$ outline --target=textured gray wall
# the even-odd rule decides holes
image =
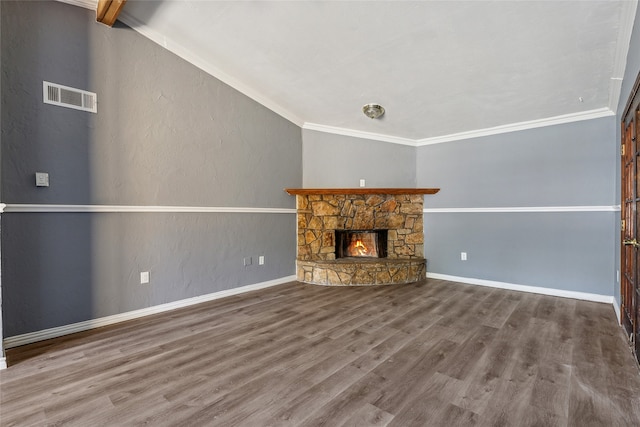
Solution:
[[[610,206],[614,204],[615,164],[617,156],[615,136],[615,117],[598,119],[422,147],[418,148],[418,186],[442,187],[440,193],[425,198],[425,208],[535,207],[556,206]],[[427,270],[433,273],[600,294],[611,295],[615,276],[614,254],[615,236],[611,229],[615,219],[615,212],[578,212],[540,213],[428,213],[425,217],[425,255],[428,260]],[[468,252],[468,261],[460,261],[460,252]]]
[[[2,190],[5,203],[144,205],[295,208],[294,198],[283,192],[283,188],[302,185],[302,145],[300,128],[119,23],[111,29],[95,23],[94,12],[57,2],[1,2],[2,14]],[[295,273],[295,214],[150,213],[42,214],[4,213],[2,226],[3,312],[5,337],[146,307],[231,288],[288,276]],[[42,104],[42,80],[98,92],[98,115]],[[33,175],[37,170],[50,173],[50,188],[35,188]],[[266,255],[266,266],[242,267],[242,257]],[[151,272],[150,285],[139,285],[139,271]]]
[[[3,243],[8,254],[4,269],[6,280],[4,315],[7,323],[6,332],[8,336],[125,312],[294,274],[295,246],[291,234],[295,234],[295,215],[183,213],[77,213],[5,214]],[[139,284],[139,271],[150,271],[151,284]],[[253,255],[254,263],[248,267],[243,267],[242,258]],[[258,266],[256,256],[266,254],[265,266]]]
[[[303,184],[305,188],[348,188],[359,187],[360,179],[366,179],[366,187],[378,188],[393,187],[416,187],[416,172],[415,151],[414,147],[320,132],[309,130],[303,130]]]
[[[452,207],[482,207],[612,205],[615,200],[611,190],[614,184],[614,167],[617,154],[613,138],[616,123],[613,117],[602,118],[460,141],[418,147],[418,185],[439,187],[443,190],[426,200],[427,208]]]
[[[640,7],[637,7],[636,14],[627,59],[620,97],[617,110],[617,123],[621,122],[625,106],[637,77],[640,72]],[[613,231],[616,235],[615,265],[618,270],[620,267],[620,236],[619,225],[621,217],[619,213],[613,226]],[[620,205],[621,189],[621,165],[619,156],[616,163],[616,179],[614,191],[616,195],[616,203]],[[614,296],[619,306],[620,303],[620,286],[618,282],[614,288]],[[617,126],[616,142],[620,143],[621,139],[621,131],[620,126]]]
[[[588,212],[564,213],[450,213],[425,214],[425,254],[428,272],[523,285],[607,295],[612,295],[611,284],[615,281],[613,260],[614,240],[610,226],[613,216],[613,212]],[[468,252],[468,261],[460,261],[460,252]]]

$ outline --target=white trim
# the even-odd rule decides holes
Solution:
[[[615,114],[610,108],[601,108],[599,109],[574,113],[547,118],[516,123],[458,133],[436,137],[426,138],[416,141],[416,146],[422,146],[455,141],[518,131],[569,123],[600,118],[605,117],[614,116]]]
[[[446,135],[415,140],[411,139],[382,134],[361,131],[318,124],[305,122],[302,128],[310,130],[365,139],[419,147],[422,146],[493,135],[555,125],[612,116],[616,114],[610,108],[601,108],[594,110],[569,114],[542,119],[516,123],[493,127]]]
[[[314,123],[305,122],[302,128],[306,130],[312,130],[332,134],[342,135],[352,137],[370,140],[373,140],[403,145],[416,146],[416,140],[388,135],[355,130],[351,129],[318,124]]]
[[[60,2],[68,4],[81,7],[95,11],[97,10],[97,8],[98,0],[56,0]]]
[[[607,205],[603,206],[543,206],[521,207],[494,207],[472,208],[427,208],[423,209],[423,213],[516,213],[539,212],[617,212],[621,210],[620,205],[610,206]]]
[[[3,206],[3,212],[7,213],[28,212],[46,213],[71,212],[87,212],[91,213],[104,212],[156,212],[179,213],[244,213],[295,214],[297,209],[289,208],[261,208],[239,207],[218,207],[196,206],[138,206],[116,205],[68,205],[46,204],[7,204]]]
[[[611,295],[605,295],[557,289],[515,284],[510,283],[463,277],[454,276],[436,273],[431,273],[427,272],[427,278],[450,281],[469,284],[497,288],[525,292],[575,299],[612,304],[614,303],[614,297]]]
[[[610,108],[601,108],[593,110],[528,121],[481,129],[440,136],[421,139],[416,140],[388,135],[361,131],[350,129],[305,122],[302,128],[310,130],[359,138],[413,146],[417,147],[435,144],[512,132],[581,121],[613,116],[615,114]]]
[[[616,48],[613,71],[613,76],[610,80],[609,95],[609,107],[613,112],[617,112],[617,110],[621,94],[623,77],[625,73],[627,59],[636,12],[638,0],[634,1],[626,1],[622,3],[621,17]]]
[[[5,357],[0,357],[0,370],[6,369],[7,368],[6,359]]]
[[[619,325],[621,325],[621,318],[620,305],[618,301],[614,298],[612,303],[616,316],[616,320]]]
[[[244,83],[239,79],[227,73],[208,61],[193,52],[187,48],[157,32],[127,13],[126,8],[120,14],[118,19],[139,33],[200,69],[209,74],[282,117],[301,127],[304,121],[291,111],[275,102],[256,89]]]
[[[8,204],[0,203],[0,213],[72,213],[76,212],[97,213],[210,213],[249,213],[272,214],[296,214],[296,208],[270,208],[236,207],[185,206],[145,206],[123,205],[69,205],[47,204]],[[620,205],[604,206],[545,206],[511,207],[445,208],[424,208],[423,213],[515,213],[538,212],[617,212],[621,210]]]
[[[90,320],[62,326],[5,338],[3,342],[5,349],[11,348],[44,340],[55,338],[69,334],[79,332],[110,325],[150,315],[164,312],[226,297],[291,282],[296,280],[296,275],[285,277],[268,281],[226,290],[158,305],[146,308]]]

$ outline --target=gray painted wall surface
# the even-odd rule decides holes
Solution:
[[[294,271],[295,247],[291,234],[295,232],[295,215],[283,214],[135,213],[103,213],[95,214],[75,213],[17,214],[6,213],[3,218],[4,228],[3,243],[8,253],[4,268],[6,280],[4,315],[7,319],[5,333],[10,336],[129,311],[291,275]],[[150,271],[151,284],[140,284],[140,271]],[[243,267],[242,258],[253,256],[253,265]],[[265,254],[265,266],[257,266],[257,256]]]
[[[366,179],[366,187],[378,188],[393,187],[406,187],[413,188],[416,184],[416,174],[415,151],[414,147],[320,132],[309,130],[303,130],[303,184],[305,188],[350,188],[359,187],[360,179]]]
[[[301,129],[121,24],[111,29],[95,23],[94,12],[57,2],[1,2],[2,16],[2,190],[5,203],[263,207],[294,208],[294,198],[283,192],[283,188],[302,185],[302,146]],[[171,214],[167,213],[39,214],[8,213],[3,215],[2,244],[4,337],[11,336],[288,276],[295,273],[295,214]],[[42,104],[42,80],[98,92],[98,115]],[[35,188],[33,175],[37,170],[50,173],[50,188]],[[265,255],[266,265],[243,268],[242,257]],[[139,271],[151,271],[151,285],[139,285]]]
[[[617,123],[621,122],[626,104],[636,79],[640,70],[640,7],[637,7],[634,25],[632,32],[623,81],[621,87],[621,93],[617,109]],[[621,217],[618,213],[614,226],[613,224],[613,231],[616,235],[615,264],[618,270],[620,267],[620,236],[619,225]],[[616,180],[614,190],[616,197],[617,204],[620,204],[621,190],[621,167],[620,158],[618,158],[616,164]],[[620,286],[617,282],[614,288],[614,296],[619,306],[620,303]],[[616,142],[620,143],[621,139],[621,131],[620,126],[617,126]]]
[[[489,207],[613,205],[615,200],[611,190],[615,181],[614,171],[617,155],[614,137],[616,124],[614,116],[598,119],[508,133],[447,143],[418,147],[418,185],[443,188],[439,193],[426,199],[426,207]]]
[[[465,213],[425,214],[425,254],[428,272],[523,285],[607,295],[611,295],[611,283],[615,281],[613,261],[614,239],[610,228],[613,212],[581,212],[577,213]],[[460,261],[460,252],[468,252],[468,261]]]
[[[614,204],[615,163],[616,159],[615,117],[611,117],[422,147],[418,148],[418,186],[442,187],[440,193],[425,198],[425,208],[466,207],[610,206]],[[615,212],[582,212],[575,213],[428,213],[425,217],[425,252],[428,272],[464,277],[608,295],[612,295],[612,285],[615,281],[614,250],[615,235],[611,232]],[[467,262],[459,260],[462,251],[469,253]]]

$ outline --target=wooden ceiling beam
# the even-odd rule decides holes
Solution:
[[[114,24],[118,16],[127,0],[98,0],[96,12],[96,21],[104,24],[110,27]]]

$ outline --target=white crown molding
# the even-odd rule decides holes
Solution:
[[[297,209],[289,208],[265,208],[235,207],[173,206],[136,206],[114,205],[72,205],[50,204],[3,204],[3,213],[60,213],[83,212],[91,213],[120,212],[133,212],[137,213],[144,212],[189,213],[249,213],[272,214],[295,214]]]
[[[164,312],[226,297],[291,282],[297,280],[295,275],[285,277],[268,281],[217,292],[158,305],[146,308],[76,323],[29,333],[5,338],[3,342],[5,349],[11,348],[61,336],[127,321],[150,315]]]
[[[422,146],[441,143],[494,135],[556,125],[612,116],[616,114],[609,108],[602,108],[593,110],[528,121],[487,128],[436,137],[422,139],[417,141],[417,146]]]
[[[621,209],[620,205],[606,206],[540,206],[518,207],[489,207],[467,208],[427,208],[423,209],[423,213],[533,213],[556,212],[617,212]]]
[[[431,273],[427,272],[427,278],[430,278],[455,282],[511,290],[567,298],[604,303],[615,305],[615,298],[611,295],[605,295],[558,289],[524,285],[480,279],[455,276],[436,273]]]
[[[416,146],[416,141],[411,139],[396,137],[389,135],[367,132],[350,129],[305,122],[302,128],[306,130],[312,130],[327,133],[353,137],[358,138],[379,141],[403,145]]]
[[[365,139],[419,147],[422,146],[487,136],[556,125],[613,116],[616,115],[610,108],[602,108],[593,110],[528,121],[469,131],[435,137],[426,138],[417,140],[382,134],[359,131],[350,129],[330,126],[313,123],[304,123],[303,129],[310,130]]]
[[[305,122],[292,112],[273,101],[252,87],[248,86],[238,79],[230,75],[211,63],[197,55],[189,49],[157,32],[153,30],[127,13],[126,8],[120,14],[118,19],[134,30],[190,63],[211,75],[284,118],[301,127]]]
[[[627,60],[637,7],[637,0],[622,2],[621,19],[620,28],[618,33],[612,78],[610,79],[609,102],[609,109],[616,113],[621,95],[622,83],[625,73]]]
[[[81,7],[95,11],[97,7],[98,0],[56,0],[59,2]]]

